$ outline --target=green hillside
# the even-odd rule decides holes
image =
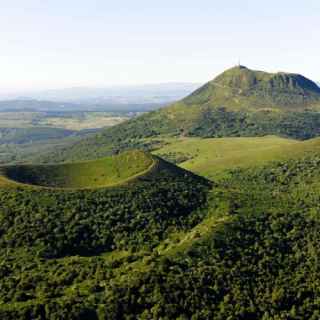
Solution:
[[[272,136],[248,138],[250,137],[224,138],[209,138],[205,139],[199,138],[185,138],[174,139],[170,138],[164,139],[165,145],[154,151],[155,154],[186,169],[215,181],[222,178],[231,170],[241,168],[260,167],[271,162],[288,160],[289,159],[303,157],[308,154],[316,154],[320,152],[320,139],[316,138],[305,141],[300,141]]]
[[[315,83],[300,75],[287,73],[279,73],[275,74],[251,70],[245,67],[239,66],[226,71],[184,99],[165,108],[145,114],[116,126],[103,130],[98,134],[71,145],[55,150],[51,153],[42,156],[37,159],[46,162],[51,158],[61,161],[101,157],[131,148],[144,148],[149,149],[153,147],[144,143],[143,139],[152,137],[156,138],[164,135],[198,137],[247,137],[273,135],[303,140],[312,138],[320,135],[320,89]]]
[[[141,151],[129,151],[119,155],[92,161],[65,164],[59,165],[28,165],[0,167],[0,172],[2,172],[4,183],[6,180],[8,184],[20,183],[39,186],[57,188],[92,188],[110,186],[122,183],[144,173],[150,171],[155,162],[152,157]]]
[[[315,83],[301,75],[281,72],[277,73],[270,73],[251,70],[243,66],[237,66],[224,72],[212,81],[209,82],[182,101],[188,105],[198,105],[221,106],[232,109],[251,109],[255,110],[260,109],[287,109],[292,111],[297,110],[303,111],[306,109],[312,109],[319,110],[320,106],[320,89]]]
[[[170,232],[193,226],[201,217],[192,212],[205,202],[210,182],[160,159],[149,156],[141,152],[133,152],[120,155],[111,159],[102,160],[103,167],[99,161],[90,163],[96,171],[89,168],[89,174],[79,169],[87,169],[88,163],[67,165],[75,176],[66,184],[60,185],[60,178],[65,171],[58,171],[47,166],[47,175],[41,176],[45,168],[33,167],[36,174],[22,184],[13,182],[5,177],[0,187],[1,208],[0,215],[0,248],[3,254],[11,248],[15,252],[23,249],[42,257],[55,257],[79,254],[85,255],[124,249],[133,251],[154,246]],[[91,184],[90,172],[96,175],[104,172],[106,180],[112,180],[112,185],[101,186]],[[52,178],[59,182],[58,188],[46,188],[35,186],[35,179],[40,179],[41,184],[52,186]],[[121,180],[115,176],[121,166],[122,172]],[[84,175],[84,180],[80,180],[76,175]],[[103,168],[110,163],[111,168]],[[55,177],[56,172],[60,177]]]
[[[320,162],[319,153],[315,147],[313,151],[273,162],[265,162],[258,166],[238,168],[225,166],[229,173],[211,186],[207,181],[159,159],[157,167],[130,183],[119,187],[67,191],[59,189],[31,188],[22,186],[1,188],[0,233],[0,319],[80,319],[84,320],[119,319],[318,319],[320,306],[319,249],[320,235],[319,200]],[[268,137],[292,151],[300,144],[318,145],[317,140],[297,143]],[[260,141],[251,141],[251,147],[258,145]],[[229,144],[225,141],[223,148],[227,149]]]

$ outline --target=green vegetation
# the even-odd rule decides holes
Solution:
[[[320,104],[320,89],[315,83],[299,74],[281,73],[269,73],[251,70],[243,66],[237,66],[226,71],[197,90],[182,101],[188,105],[208,105],[221,106],[235,110],[239,108],[242,109],[285,109],[302,111],[306,109],[312,109],[319,110]]]
[[[268,164],[254,168],[233,169],[209,190],[207,181],[164,162],[151,175],[140,178],[130,185],[116,188],[69,192],[22,188],[1,190],[0,195],[2,204],[0,253],[2,258],[0,284],[0,317],[4,319],[179,319],[318,319],[320,303],[319,257],[320,225],[319,208],[320,154],[315,151],[307,156]]]
[[[19,249],[28,248],[39,256],[52,257],[76,254],[86,255],[104,251],[119,250],[137,250],[137,248],[148,248],[157,244],[166,235],[166,231],[170,226],[174,231],[192,226],[200,219],[192,211],[202,204],[205,200],[209,182],[161,160],[157,160],[154,165],[143,173],[114,187],[82,190],[72,190],[37,188],[31,188],[25,185],[4,184],[0,190],[2,209],[0,218],[1,224],[1,233],[0,248],[7,249],[11,248]],[[123,164],[144,162],[144,166],[150,166],[151,158],[143,156],[139,153],[132,153],[129,158],[127,154],[122,155],[113,160]],[[83,174],[78,170],[78,175]],[[132,172],[131,167],[128,172]]]
[[[256,167],[264,165],[270,162],[285,160],[293,158],[302,157],[309,153],[313,153],[320,152],[320,142],[319,138],[303,141],[280,138],[275,136],[265,136],[267,137],[237,138],[210,138],[206,139],[198,138],[181,138],[177,139],[169,138],[165,139],[165,145],[153,152],[168,161],[179,164],[179,166],[215,181],[225,176],[230,169]]]
[[[311,81],[299,75],[256,72],[240,67],[229,70],[188,97],[170,107],[141,116],[70,145],[62,145],[54,151],[38,157],[44,162],[67,161],[111,156],[92,161],[44,165],[1,166],[0,189],[0,319],[8,320],[33,319],[57,319],[88,320],[123,319],[204,320],[209,319],[316,320],[320,318],[320,138],[308,139],[318,135],[320,120],[318,111],[320,91]],[[141,151],[120,151],[133,148],[153,150],[154,156]],[[293,137],[301,140],[283,138]]]
[[[36,166],[30,165],[0,167],[0,171],[9,185],[19,182],[25,184],[47,187],[68,188],[92,188],[110,186],[122,183],[146,172],[147,173],[155,164],[156,160],[141,151],[130,151],[119,155],[101,159],[84,162],[55,165],[40,165]]]
[[[72,131],[63,129],[55,128],[41,127],[36,128],[0,128],[0,144],[10,144],[12,143],[17,144],[21,144],[31,142],[36,142],[46,140],[55,139],[59,139],[64,138],[70,136],[75,133]]]
[[[115,317],[104,308],[110,303],[106,301],[98,307],[96,298],[104,300],[104,286],[121,279],[122,268],[127,264],[136,263],[143,269],[146,262],[162,241],[170,234],[180,233],[191,229],[201,221],[203,213],[199,209],[205,205],[210,183],[203,179],[159,159],[156,165],[145,174],[127,184],[111,188],[105,188],[69,191],[58,189],[32,188],[25,186],[3,186],[0,190],[0,289],[0,319],[97,319],[99,313],[102,318]]]
[[[72,144],[81,139],[83,135],[74,135],[65,138],[53,139],[47,139],[36,141],[31,141],[24,143],[19,144],[15,143],[8,143],[0,144],[0,164],[3,165],[14,164],[31,163],[35,156],[41,154],[45,154],[51,150],[56,150],[67,144]]]
[[[78,141],[84,136],[92,134],[98,130],[97,128],[106,127],[118,124],[133,116],[135,113],[117,112],[94,112],[72,111],[21,111],[0,111],[0,164],[29,162],[33,159],[33,155],[37,155],[50,148],[55,151],[58,146],[69,145]],[[46,102],[42,107],[46,108]],[[0,110],[1,108],[1,100],[0,102]],[[17,106],[21,105],[17,102]]]
[[[51,157],[61,162],[70,160],[87,159],[109,155],[127,149],[141,147],[145,148],[143,141],[151,137],[157,139],[165,136],[217,138],[222,137],[246,137],[274,135],[302,140],[313,138],[320,135],[320,89],[316,84],[300,75],[280,73],[274,74],[250,70],[244,67],[235,67],[225,72],[184,99],[165,108],[145,114],[116,126],[106,129],[97,134],[43,156],[37,159],[45,162]]]

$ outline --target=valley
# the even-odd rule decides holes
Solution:
[[[96,129],[111,126],[122,122],[137,114],[134,112],[93,112],[76,111],[70,112],[55,111],[47,112],[17,111],[0,111],[0,128],[37,128],[41,127],[56,128],[79,131],[86,129]]]
[[[127,120],[139,114],[135,112],[95,112],[73,111],[24,111],[20,110],[10,111],[4,111],[0,110],[0,163],[4,164],[9,163],[20,163],[26,161],[30,155],[49,148],[55,149],[58,146],[70,143],[80,139],[84,136],[97,131],[98,129],[115,125]]]

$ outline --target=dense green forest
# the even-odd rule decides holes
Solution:
[[[47,192],[27,189],[11,189],[1,191],[2,204],[1,231],[2,263],[0,269],[1,302],[0,313],[2,319],[227,319],[318,319],[320,303],[319,280],[319,197],[320,158],[317,154],[298,159],[270,164],[260,168],[231,170],[227,177],[209,188],[209,184],[200,178],[170,169],[160,170],[130,186],[112,190],[104,189],[88,192]]]

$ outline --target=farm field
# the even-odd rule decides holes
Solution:
[[[121,115],[114,114],[105,112],[87,112],[79,116],[67,117],[63,117],[55,116],[42,118],[38,123],[38,125],[42,126],[57,127],[72,130],[97,129],[100,128],[113,126],[118,124],[130,118],[127,114]]]
[[[22,111],[16,112],[0,112],[0,128],[13,128],[46,127],[63,128],[61,129],[75,130],[94,129],[112,126],[120,123],[130,118],[133,114],[127,113],[99,112],[58,112],[26,112]]]

